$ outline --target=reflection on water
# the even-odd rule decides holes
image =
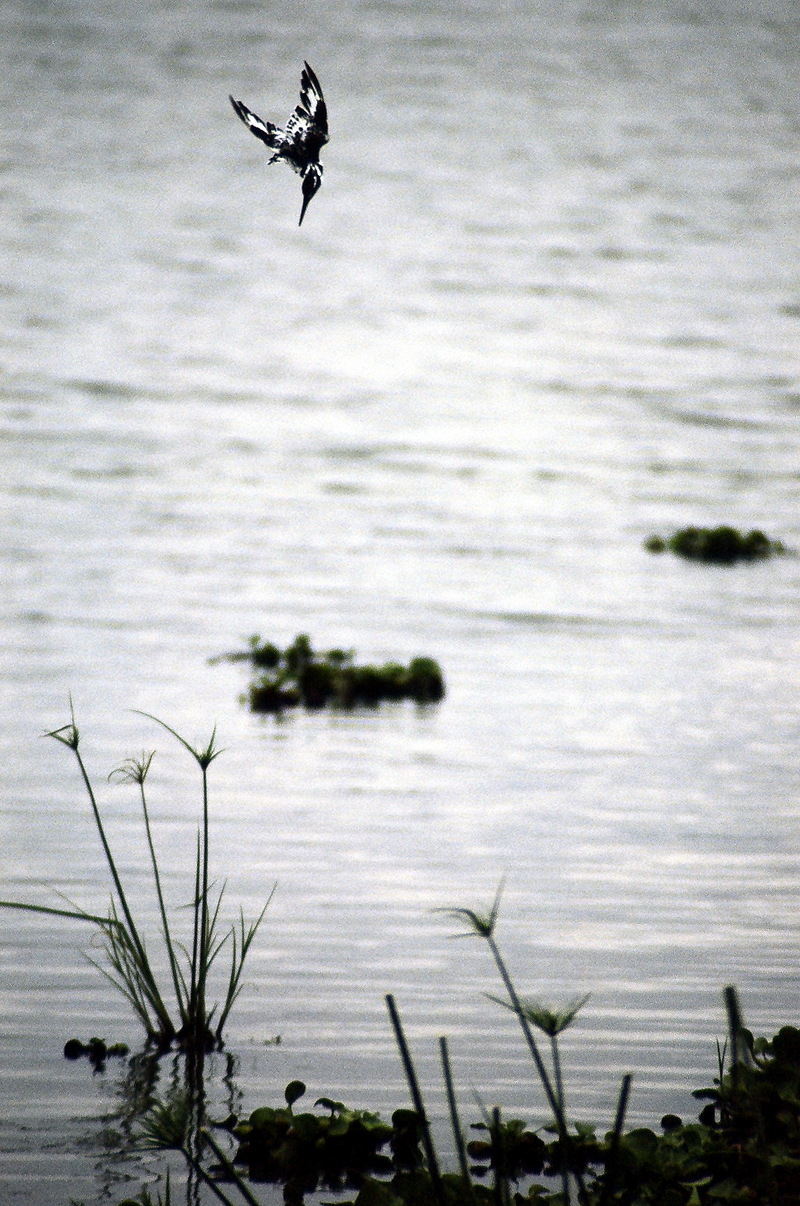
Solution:
[[[125,1197],[138,1197],[141,1185],[156,1185],[163,1195],[167,1172],[177,1201],[186,1201],[187,1206],[195,1206],[205,1200],[202,1180],[195,1167],[175,1152],[182,1141],[198,1163],[202,1154],[197,1126],[223,1123],[240,1113],[242,1095],[236,1084],[237,1060],[232,1054],[191,1056],[175,1053],[170,1057],[145,1049],[129,1057],[123,1070],[113,1074],[110,1066],[99,1071],[109,1072],[110,1107],[98,1122],[95,1136],[86,1135],[83,1144],[94,1148],[96,1186],[103,1197],[115,1203]],[[169,1128],[163,1120],[176,1119],[184,1101],[188,1104],[188,1126]],[[34,1174],[38,1161],[31,1162]]]

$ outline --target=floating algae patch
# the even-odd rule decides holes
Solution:
[[[302,706],[310,710],[318,710],[330,705],[345,708],[360,706],[376,706],[382,702],[410,699],[419,704],[438,703],[445,695],[444,678],[439,664],[431,657],[415,657],[406,665],[393,661],[380,665],[355,663],[355,652],[335,649],[322,653],[315,652],[308,636],[301,634],[284,650],[256,635],[250,638],[248,650],[223,656],[223,660],[249,660],[254,674],[246,697],[252,712],[277,713],[287,708]]]
[[[753,562],[788,552],[786,547],[779,541],[770,538],[757,529],[744,533],[726,524],[715,528],[690,526],[678,530],[668,538],[655,535],[647,539],[644,546],[651,553],[671,552],[686,559],[710,564],[731,565],[741,561]]]

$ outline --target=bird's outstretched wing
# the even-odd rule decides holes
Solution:
[[[319,81],[308,63],[304,61],[304,68],[301,76],[300,101],[288,120],[286,128],[287,136],[291,138],[300,134],[304,141],[313,141],[318,148],[329,141],[327,108]]]
[[[250,110],[241,102],[236,100],[233,96],[229,96],[232,106],[239,117],[252,133],[272,149],[277,150],[282,146],[282,131],[272,123],[263,120]]]

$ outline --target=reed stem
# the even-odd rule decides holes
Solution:
[[[164,1038],[171,1038],[174,1033],[174,1027],[160,993],[148,959],[144,945],[138,933],[106,834],[93,788],[78,745],[77,730],[73,722],[74,741],[67,743],[75,755],[88,796],[109,869],[115,886],[120,906],[125,918],[128,935],[136,954],[136,965],[141,983],[145,989],[147,998],[157,1017]]]
[[[144,942],[135,923],[101,815],[95,792],[79,747],[79,734],[71,707],[71,723],[46,734],[69,748],[75,756],[113,883],[108,917],[77,908],[64,909],[0,900],[0,907],[89,921],[102,930],[109,969],[89,960],[123,995],[142,1024],[149,1040],[166,1049],[176,1037],[187,1054],[222,1044],[222,1030],[240,990],[243,966],[273,893],[254,922],[247,926],[240,910],[238,939],[235,924],[220,938],[217,929],[223,891],[212,908],[209,899],[210,832],[208,767],[221,751],[215,748],[215,730],[205,749],[195,750],[173,729],[148,713],[141,713],[164,727],[192,754],[202,771],[202,821],[197,836],[194,877],[192,953],[174,939],[166,908],[144,784],[154,753],[126,761],[108,777],[138,783],[148,848],[169,968],[181,1025],[178,1031],[159,989]],[[210,1027],[218,1006],[207,1007],[208,974],[217,954],[230,937],[233,949],[232,962],[224,1004],[214,1033]],[[186,975],[178,956],[178,951],[186,958]]]
[[[566,1123],[558,1097],[555,1092],[524,1011],[523,1005],[519,997],[493,934],[488,934],[486,938],[515,1013],[518,1019],[545,1092],[547,1099],[560,1130],[566,1131]]]
[[[248,1186],[208,1129],[202,1127],[201,1136],[211,1149],[222,1167],[226,1176],[231,1179],[249,1206],[261,1206],[257,1198],[253,1195]]]
[[[419,1119],[423,1142],[431,1178],[437,1197],[444,1204],[444,1188],[442,1183],[440,1170],[431,1135],[429,1125],[419,1084],[394,999],[393,994],[386,994],[385,999],[394,1031],[415,1109]]]
[[[612,1200],[615,1184],[619,1144],[625,1117],[632,1079],[631,1074],[624,1074],[622,1079],[612,1134],[605,1163],[605,1174],[600,1202],[600,1206],[605,1206]]]
[[[459,1116],[449,1057],[448,1045],[446,1036],[440,1036],[439,1041],[440,1055],[456,1151],[463,1181],[470,1191],[471,1196],[472,1185],[467,1158],[466,1146]]]
[[[159,869],[152,836],[144,782],[144,778],[140,778],[139,782],[140,796],[143,812],[147,839],[154,879],[154,883],[162,922],[163,932],[174,989],[180,1015],[184,1019],[186,1011],[186,1006],[181,978],[170,930],[161,884]]]

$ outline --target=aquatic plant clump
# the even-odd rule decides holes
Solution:
[[[720,565],[731,565],[741,561],[750,562],[765,559],[788,552],[782,542],[767,537],[762,531],[755,529],[745,534],[726,524],[715,528],[689,526],[678,530],[669,538],[653,535],[644,542],[647,551],[658,554],[668,551],[689,560]]]
[[[354,652],[337,649],[316,653],[308,636],[301,634],[284,650],[256,635],[250,638],[248,652],[226,656],[231,660],[249,660],[255,672],[247,697],[251,711],[263,713],[279,713],[285,709],[300,706],[313,711],[331,706],[348,709],[360,706],[376,706],[383,702],[409,699],[419,704],[438,703],[445,695],[444,677],[438,662],[429,657],[415,657],[406,666],[398,662],[389,662],[382,665],[356,664]]]
[[[109,1044],[104,1040],[97,1037],[91,1037],[86,1044],[76,1038],[71,1039],[66,1042],[64,1048],[64,1056],[67,1060],[75,1061],[84,1057],[88,1059],[95,1071],[100,1071],[104,1070],[108,1058],[126,1058],[129,1054],[129,1047],[124,1043],[115,1043]]]
[[[169,1004],[155,974],[146,943],[138,927],[114,857],[96,794],[80,749],[80,735],[73,716],[69,724],[45,734],[73,751],[83,780],[114,889],[106,916],[76,906],[69,910],[2,900],[0,907],[81,920],[95,925],[104,939],[105,964],[88,959],[126,999],[145,1030],[147,1041],[166,1051],[172,1044],[189,1053],[221,1048],[223,1030],[231,1010],[241,991],[244,962],[265,914],[272,892],[256,920],[247,924],[241,911],[238,923],[220,933],[219,916],[225,885],[213,897],[209,877],[210,845],[208,768],[220,753],[213,733],[206,747],[196,750],[167,724],[142,712],[163,727],[191,754],[202,774],[202,803],[194,863],[191,869],[191,942],[187,945],[176,936],[163,896],[159,866],[152,833],[146,786],[154,752],[127,760],[108,776],[138,787],[166,960],[175,1002]],[[223,1000],[208,1006],[208,974],[224,946],[230,951],[230,964]],[[78,1040],[70,1040],[64,1050],[67,1058],[78,1058],[84,1051]]]
[[[311,1193],[321,1186],[331,1191],[359,1185],[367,1173],[390,1174],[394,1171],[392,1160],[380,1150],[394,1138],[395,1130],[374,1113],[346,1108],[342,1102],[326,1097],[318,1098],[314,1104],[316,1111],[295,1112],[294,1103],[305,1094],[305,1085],[297,1080],[287,1085],[284,1094],[286,1105],[281,1107],[261,1107],[233,1126],[232,1132],[239,1144],[233,1163],[245,1167],[250,1180],[285,1184],[296,1193]]]

